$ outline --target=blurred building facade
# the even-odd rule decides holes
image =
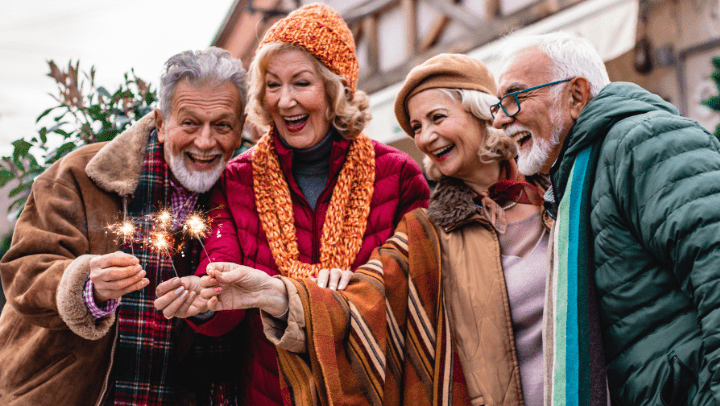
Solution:
[[[366,130],[367,136],[405,151],[420,161],[421,155],[410,139],[406,137],[397,124],[393,112],[393,101],[402,81],[411,68],[432,56],[444,52],[465,53],[483,61],[496,74],[502,67],[497,55],[507,37],[524,33],[544,33],[561,30],[579,34],[593,43],[605,61],[612,81],[631,81],[673,103],[686,116],[696,120],[712,131],[720,120],[720,116],[700,104],[701,100],[717,92],[709,76],[712,71],[711,58],[720,55],[720,0],[342,0],[326,0],[322,2],[335,8],[348,23],[356,39],[360,70],[359,88],[370,95],[373,119]],[[298,0],[236,0],[212,44],[227,49],[236,57],[241,58],[247,67],[264,32],[276,21],[293,9],[312,1]]]

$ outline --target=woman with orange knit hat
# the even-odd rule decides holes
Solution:
[[[298,9],[272,26],[262,40],[249,69],[249,120],[267,131],[256,146],[229,163],[211,198],[212,229],[205,243],[209,257],[197,269],[203,274],[209,262],[227,262],[246,265],[269,274],[299,279],[316,277],[318,286],[343,289],[352,273],[339,270],[353,270],[367,262],[373,249],[385,242],[405,213],[428,204],[429,189],[418,165],[405,153],[369,139],[362,131],[370,118],[368,96],[357,89],[358,65],[352,33],[337,12],[324,4],[311,4]],[[253,354],[248,395],[240,404],[273,405],[282,403],[275,347],[265,338],[258,310],[194,314],[206,309],[198,297],[195,303],[161,308],[166,317],[186,317],[198,332],[208,335],[222,335],[240,323],[252,331],[248,345]],[[280,319],[287,319],[287,301],[266,299],[273,306],[263,308]],[[195,282],[188,280],[182,283],[187,286]]]
[[[287,404],[384,405],[543,405],[545,386],[543,339],[543,316],[550,220],[542,208],[543,179],[526,179],[517,171],[515,142],[492,127],[491,106],[498,104],[493,77],[482,63],[465,55],[441,54],[411,70],[396,98],[395,113],[401,126],[426,156],[426,172],[438,182],[427,209],[416,209],[404,216],[393,235],[353,275],[350,284],[342,291],[323,290],[311,281],[283,278],[281,283],[254,269],[233,264],[212,263],[201,294],[209,299],[208,306],[215,309],[241,308],[260,295],[253,305],[262,308],[266,336],[278,346],[278,361]],[[273,317],[272,302],[290,306],[288,321]]]

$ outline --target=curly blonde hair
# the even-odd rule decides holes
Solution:
[[[324,82],[329,106],[325,117],[345,139],[352,139],[362,132],[371,118],[369,99],[366,93],[362,91],[356,91],[354,97],[345,80],[340,76],[333,72],[305,49],[291,44],[280,42],[274,42],[265,45],[259,49],[248,70],[249,78],[248,120],[266,133],[273,122],[269,111],[264,103],[265,87],[264,79],[270,58],[291,50],[300,50],[311,60]]]
[[[498,102],[498,100],[495,96],[476,90],[462,89],[436,88],[447,94],[454,99],[460,101],[464,109],[475,117],[484,125],[485,131],[485,141],[478,151],[478,157],[482,163],[490,163],[496,161],[502,161],[514,158],[517,154],[517,147],[515,142],[505,135],[503,131],[493,128],[492,123],[492,117],[490,113],[490,106]],[[423,161],[425,168],[426,174],[431,180],[438,181],[443,175],[432,159],[426,155]]]

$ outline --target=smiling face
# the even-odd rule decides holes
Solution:
[[[183,79],[176,85],[171,102],[170,118],[165,119],[160,110],[154,111],[159,142],[164,143],[164,155],[173,177],[188,190],[202,192],[208,191],[219,177],[241,141],[240,137],[244,118],[242,112],[241,97],[235,84],[229,82],[219,86],[208,84],[200,86],[194,85]]]
[[[479,149],[487,136],[487,129],[480,120],[464,109],[460,101],[437,89],[427,89],[413,96],[407,101],[407,108],[411,127],[414,133],[414,140],[417,147],[431,159],[443,175],[457,178],[469,183],[475,182],[480,170],[483,166],[478,155]]]
[[[548,173],[552,165],[559,155],[563,141],[573,123],[565,102],[566,98],[562,91],[568,83],[562,83],[549,87],[545,87],[520,94],[520,110],[514,117],[508,117],[501,108],[495,116],[494,127],[502,130],[518,144],[518,170],[525,175],[532,175],[536,173]],[[508,63],[498,79],[498,97],[520,90],[550,82],[553,78],[550,72],[551,61],[546,54],[535,47],[518,52]],[[552,90],[557,86],[560,92],[557,98]]]
[[[310,56],[299,50],[292,49],[282,52],[270,58],[265,75],[264,102],[269,111],[275,126],[279,134],[289,146],[298,149],[306,149],[312,147],[322,140],[329,131],[330,123],[326,115],[328,108],[328,98],[323,80]]]

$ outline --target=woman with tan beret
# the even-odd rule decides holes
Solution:
[[[342,292],[325,289],[305,280],[287,280],[285,293],[290,308],[287,323],[264,313],[265,335],[278,346],[281,381],[292,404],[475,405],[543,405],[543,378],[542,322],[549,219],[541,208],[543,184],[520,176],[515,163],[516,145],[492,126],[490,106],[498,102],[493,78],[482,63],[464,55],[441,54],[412,69],[396,99],[395,110],[398,121],[425,155],[427,174],[439,182],[426,209],[417,209],[405,215],[390,239],[372,254],[370,261],[355,272],[348,287]],[[235,305],[252,290],[271,296],[265,274],[252,269],[226,264],[211,264],[212,286],[202,292],[213,308],[225,308]]]

